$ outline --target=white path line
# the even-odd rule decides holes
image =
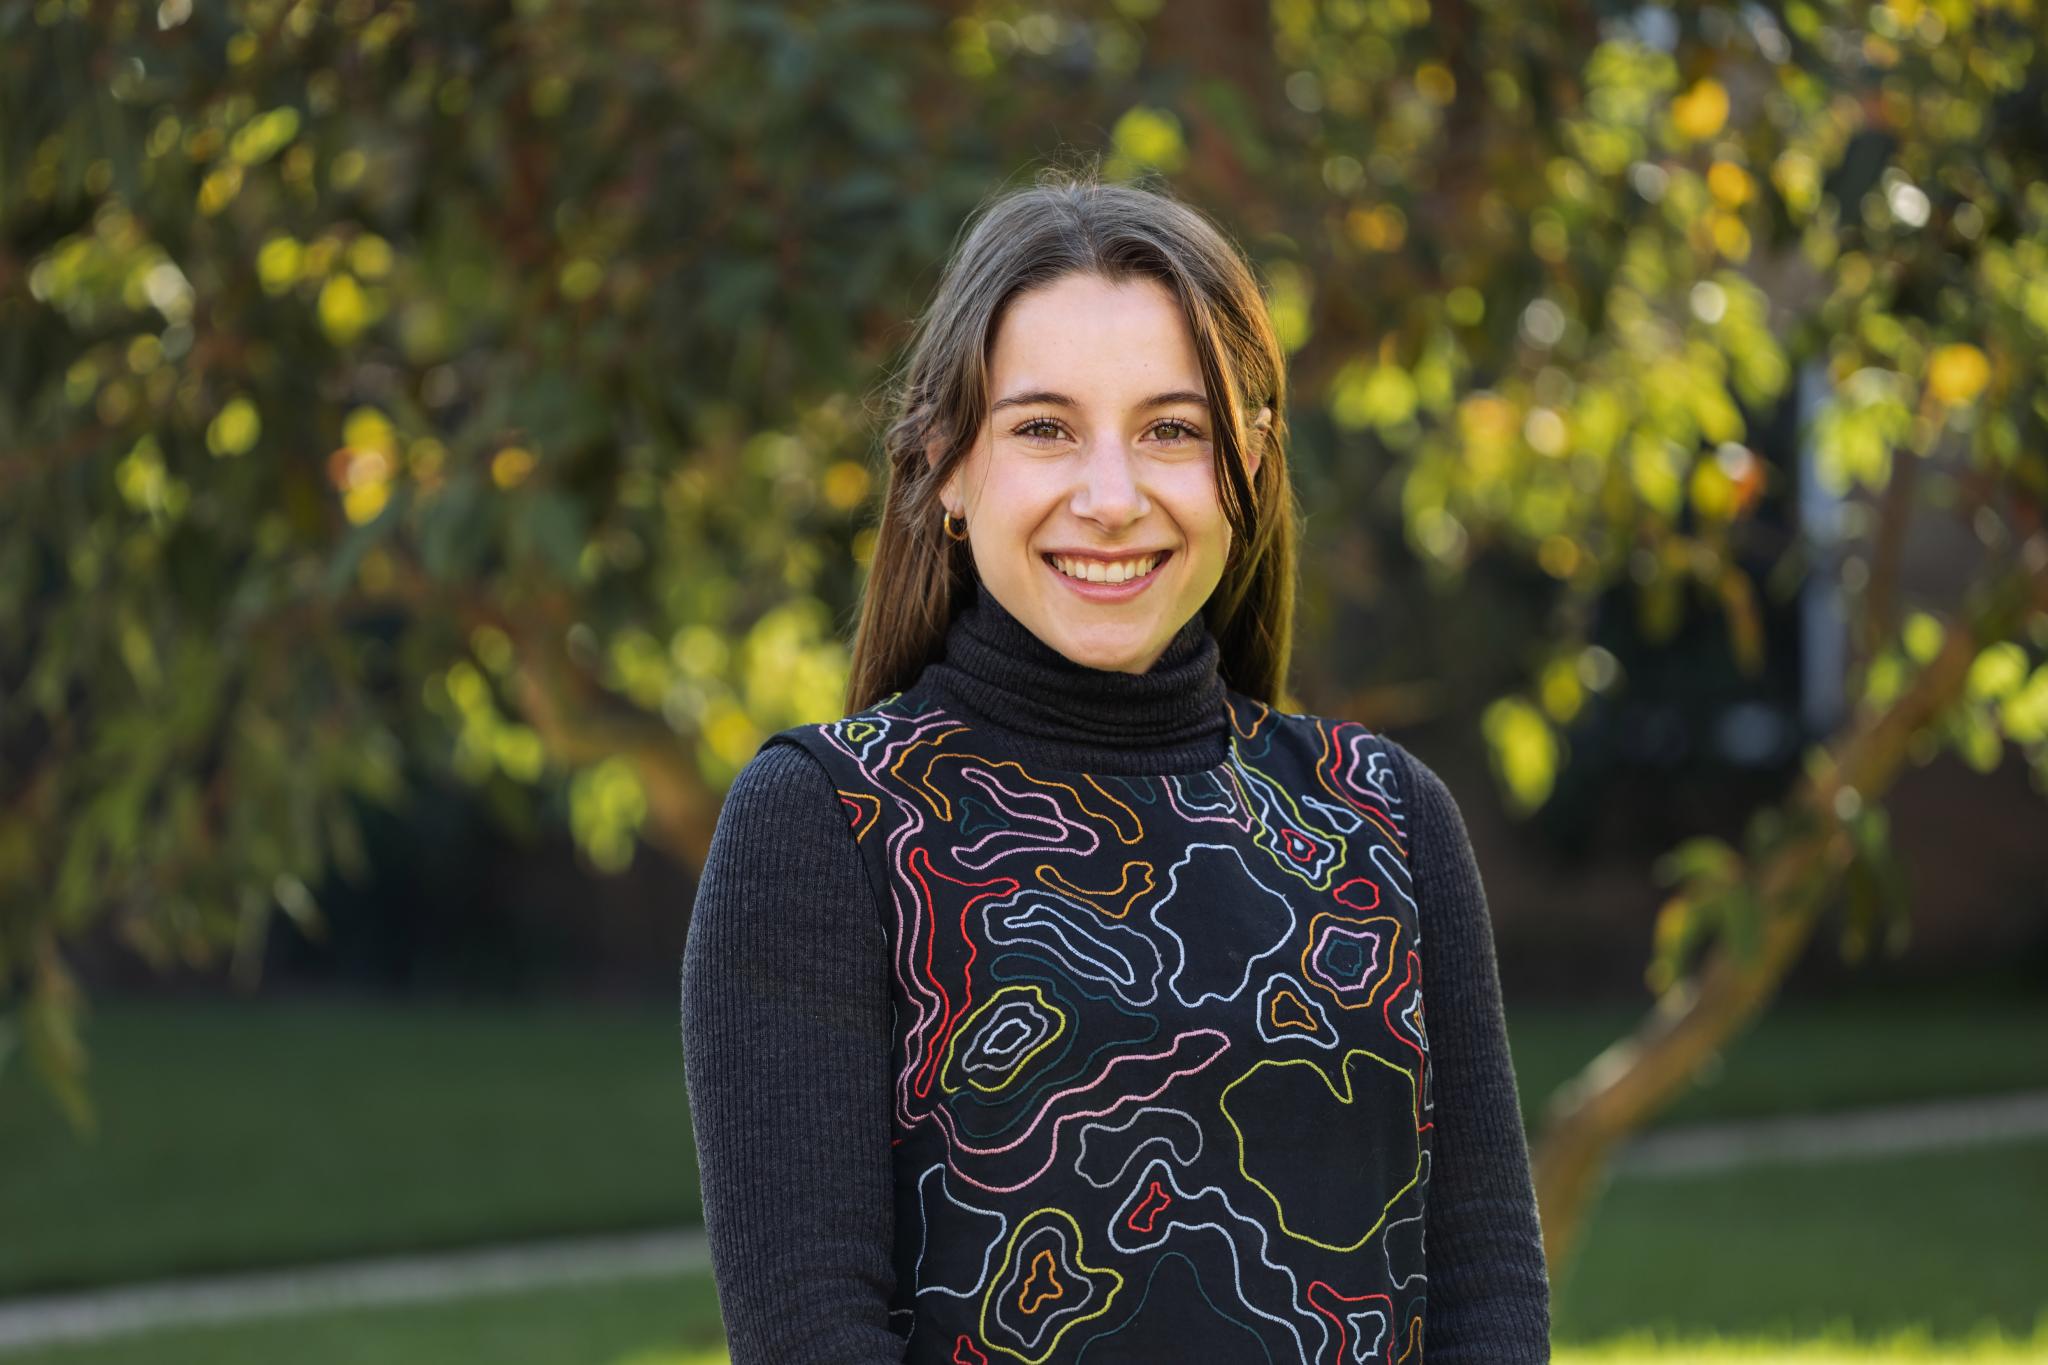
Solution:
[[[315,1311],[435,1301],[591,1281],[612,1282],[706,1270],[711,1265],[702,1229],[688,1228],[671,1231],[566,1240],[440,1253],[371,1258],[299,1268],[177,1279],[0,1303],[0,1352],[64,1341],[80,1341],[177,1326],[232,1322]]]
[[[1834,1114],[1704,1123],[1644,1134],[1625,1146],[1613,1164],[1616,1174],[1657,1176],[1707,1173],[1763,1164],[1829,1161],[1844,1158],[1937,1151],[2048,1135],[2048,1090],[2000,1096],[1869,1108]]]

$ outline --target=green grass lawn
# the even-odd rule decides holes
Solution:
[[[101,1111],[98,1141],[81,1145],[19,1064],[0,1077],[0,1228],[35,1231],[0,1235],[0,1293],[534,1236],[671,1225],[700,1219],[676,1013],[654,1009],[433,1007],[232,1000],[171,1005],[102,1004],[88,1020],[92,1088]]]
[[[726,1356],[713,1285],[708,1276],[695,1275],[472,1297],[453,1301],[352,1312],[326,1312],[226,1326],[196,1327],[0,1354],[6,1365],[275,1365],[456,1365],[461,1362],[487,1362],[491,1365],[724,1365]]]
[[[1908,1332],[1877,1340],[1836,1339],[1792,1340],[1770,1337],[1663,1339],[1646,1336],[1619,1337],[1592,1347],[1559,1347],[1552,1356],[1557,1365],[1928,1365],[2039,1365],[2048,1360],[2048,1326],[2024,1339],[1988,1336],[1964,1341],[1930,1340],[1920,1333]]]
[[[1657,1121],[1660,1125],[1714,1119],[1770,1116],[2048,1088],[2048,1011],[2039,995],[1958,987],[1915,991],[1909,999],[1866,989],[1819,1004],[1793,1000],[1781,1003],[1726,1049],[1717,1068]],[[1640,1018],[1640,1009],[1511,1005],[1508,1018],[1525,1117],[1535,1125],[1545,1096]]]
[[[169,1004],[100,1002],[86,1024],[103,1132],[93,1145],[79,1144],[20,1065],[0,1077],[0,1227],[34,1232],[0,1237],[0,1294],[372,1253],[682,1223],[699,1217],[676,1010],[658,1004],[628,1008],[431,1006],[260,1000]],[[1730,1051],[1720,1080],[1688,1097],[1674,1118],[1741,1116],[2048,1085],[2048,1011],[2006,996],[1934,998],[1917,994],[1910,1011],[1887,999],[1783,1006]],[[1628,1015],[1519,1008],[1509,1013],[1526,1112],[1534,1116],[1541,1094],[1610,1039]],[[1958,1183],[1947,1224],[1931,1209],[1922,1221],[1961,1248],[1977,1208],[1993,1209],[2025,1169],[1971,1184],[1971,1173],[1996,1164],[1971,1160],[1929,1165],[1931,1189],[1947,1170]],[[1617,1245],[1643,1247],[1682,1181],[1609,1193],[1587,1264],[1598,1269],[1601,1227],[1633,1228]],[[1798,1232],[1764,1215],[1776,1194],[1743,1202],[1715,1184],[1698,1217],[1748,1208],[1712,1239],[1738,1262],[1757,1250],[1741,1244],[1744,1228],[1766,1227],[1772,1247],[1799,1245]],[[1883,1212],[1910,1205],[1858,1184],[1839,1209],[1869,1237],[1884,1237]]]
[[[1615,1179],[1595,1209],[1589,1236],[1574,1266],[1553,1268],[1553,1331],[1560,1340],[1584,1343],[1644,1328],[1693,1337],[1730,1332],[1798,1338],[1820,1337],[1831,1324],[1846,1324],[1861,1336],[1922,1330],[1953,1343],[1984,1327],[2018,1337],[2048,1325],[2048,1240],[2041,1227],[2048,1210],[2048,1140],[2031,1140],[1939,1153],[1836,1160],[1827,1164],[1759,1166],[1731,1173]]]

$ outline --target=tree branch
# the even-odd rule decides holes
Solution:
[[[1796,826],[1812,831],[1778,846],[1753,873],[1764,915],[1755,957],[1748,960],[1728,941],[1716,940],[1696,974],[1665,992],[1631,1035],[1608,1047],[1548,1101],[1533,1163],[1547,1254],[1554,1268],[1568,1263],[1611,1149],[1688,1088],[1700,1065],[1760,1013],[1811,936],[1817,917],[1854,850],[1841,822],[1852,810],[1871,804],[1894,784],[1915,736],[1930,728],[1963,693],[1971,665],[1985,644],[2008,637],[2036,604],[2048,603],[2048,545],[2029,547],[2020,571],[1995,579],[1980,595],[1975,608],[1950,623],[1938,652],[1894,702],[1880,711],[1861,707],[1784,803]]]

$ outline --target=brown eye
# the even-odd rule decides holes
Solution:
[[[1014,429],[1014,434],[1031,439],[1051,439],[1059,434],[1059,426],[1047,418],[1037,418],[1025,423]],[[1052,434],[1048,436],[1033,435],[1033,428],[1049,428]]]
[[[1181,441],[1201,438],[1202,434],[1200,430],[1189,423],[1178,419],[1166,419],[1152,429],[1156,432],[1171,428],[1182,434],[1166,438],[1171,442],[1177,443]]]

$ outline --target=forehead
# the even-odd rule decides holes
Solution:
[[[1142,388],[1148,393],[1168,388],[1202,389],[1198,356],[1191,331],[1176,298],[1162,283],[1142,278],[1112,284],[1098,276],[1076,274],[1012,297],[998,326],[990,358],[990,380],[998,396],[1021,386],[1055,388],[1086,401],[1091,394],[1104,397]]]

